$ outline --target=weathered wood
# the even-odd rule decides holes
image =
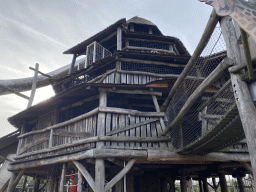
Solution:
[[[37,139],[32,141],[29,143],[28,143],[22,147],[19,151],[20,154],[27,150],[28,149],[38,144],[46,141],[50,139],[49,138],[43,137],[39,138],[37,138]]]
[[[105,192],[105,167],[104,160],[102,159],[96,159],[95,168],[95,192],[97,191],[98,192]]]
[[[148,124],[152,122],[154,122],[160,119],[153,118],[148,120],[147,120],[139,122],[140,123],[132,123],[131,121],[131,125],[122,127],[117,127],[117,129],[112,131],[107,132],[106,135],[106,136],[110,136],[110,135],[126,131],[132,129],[133,129],[140,126]],[[133,136],[135,135],[130,135]]]
[[[148,64],[157,65],[161,65],[173,67],[184,67],[187,66],[183,64],[179,64],[167,62],[156,61],[148,60],[143,60],[128,58],[130,59],[126,58],[120,58],[120,61],[127,62],[139,63]]]
[[[232,73],[236,73],[243,69],[247,67],[247,63],[245,62],[238,64],[233,66],[228,69],[229,72]],[[255,65],[256,63],[256,57],[255,57],[251,59],[252,64]]]
[[[22,169],[18,174],[13,182],[10,181],[12,181],[12,177],[10,180],[8,187],[7,192],[13,192],[17,185],[19,181],[23,175],[25,171],[25,169]],[[9,186],[10,184],[10,188]],[[12,176],[13,178],[13,175]]]
[[[98,76],[91,80],[86,83],[93,83],[100,79],[100,80],[99,84],[100,82],[101,84],[104,79],[103,77],[105,77],[110,74],[115,72],[117,69],[113,69],[113,70],[108,71],[105,73],[99,76]],[[102,81],[101,80],[102,78]]]
[[[125,115],[121,114],[119,116],[119,122],[118,123],[119,127],[124,127],[125,125]],[[120,132],[118,135],[118,137],[122,137],[125,138],[125,133],[124,132]],[[124,148],[125,143],[121,142],[119,142],[118,145],[119,146],[122,148]]]
[[[162,92],[157,92],[142,90],[114,90],[110,88],[99,88],[99,91],[113,92],[115,93],[130,94],[134,94],[151,95],[162,96]]]
[[[156,97],[155,95],[152,95],[153,101],[156,111],[156,112],[160,112],[160,108]],[[160,118],[160,122],[162,130],[161,131],[161,132],[165,130],[166,129],[163,118]]]
[[[219,173],[220,187],[221,185],[221,192],[228,192],[227,184],[226,179],[224,173]]]
[[[111,128],[111,122],[112,116],[111,118],[111,113],[107,113],[106,116],[106,135],[108,135],[109,131],[110,133],[112,129]],[[106,147],[109,148],[110,146],[110,142],[106,142]]]
[[[249,46],[247,33],[241,28],[240,29],[241,33],[241,37],[243,45],[244,53],[246,61],[248,74],[249,78],[249,80],[253,80],[254,78],[254,73],[253,69],[251,56]]]
[[[243,181],[241,176],[238,176],[237,179],[238,184],[239,188],[239,191],[241,192],[245,192],[244,187]]]
[[[95,190],[95,182],[93,178],[92,178],[90,174],[82,164],[77,161],[73,161],[73,162],[78,169],[82,174],[86,180],[87,182],[93,190],[94,192]]]
[[[136,161],[136,159],[131,159],[123,169],[109,182],[107,184],[105,187],[105,191],[108,191],[110,189],[120,180],[127,174],[132,167]]]
[[[96,108],[91,111],[87,113],[86,113],[74,118],[61,123],[51,126],[41,130],[32,131],[21,135],[17,137],[19,138],[18,139],[25,137],[29,135],[32,135],[38,133],[42,133],[48,131],[52,129],[54,129],[66,126],[67,125],[74,123],[83,119],[91,116],[99,112],[99,108]]]
[[[0,84],[0,88],[1,87],[7,90],[12,93],[16,94],[17,95],[28,100],[29,100],[29,97],[12,89],[2,84]]]
[[[170,137],[166,136],[156,137],[158,136],[154,137],[139,137],[135,136],[137,137],[133,137],[129,136],[131,137],[117,136],[104,136],[99,138],[100,141],[107,141],[124,142],[153,142],[166,141],[170,141],[171,139]]]
[[[53,129],[51,129],[50,132],[49,145],[50,148],[53,147]]]
[[[105,121],[106,113],[99,112],[97,120],[97,135],[100,136],[100,137],[105,135],[106,133],[106,129],[105,131],[106,126],[105,125]],[[100,92],[99,103],[99,107],[106,107],[107,105],[107,92],[101,91]],[[97,144],[97,148],[103,148],[104,146],[104,142],[98,142]]]
[[[23,155],[20,155],[16,157],[13,158],[15,159],[19,159],[23,158],[36,154],[43,153],[47,153],[53,151],[55,151],[69,147],[71,147],[87,143],[90,143],[99,141],[99,137],[97,136],[93,137],[92,137],[84,139],[77,141],[76,141],[72,143],[63,144],[63,145],[50,148],[36,151],[32,152],[29,152]]]
[[[249,174],[253,175],[252,167],[247,163],[245,161],[243,164],[245,168],[248,172]]]
[[[14,192],[12,191],[11,190],[12,186],[14,183],[15,179],[17,175],[15,172],[12,172],[11,175],[7,189],[7,192]]]
[[[24,192],[26,187],[27,180],[28,176],[26,175],[24,179],[24,182],[23,183],[21,192]]]
[[[202,182],[203,180],[203,186],[204,192],[209,192],[208,183],[207,182],[207,178],[205,178],[207,177],[203,178]]]
[[[231,161],[244,162],[248,162],[251,160],[248,154],[227,153],[218,152],[214,153],[209,153],[205,155],[192,155],[194,156],[188,155],[183,155],[167,150],[152,150],[148,149],[148,156],[147,160],[150,161],[158,161],[160,162],[171,161],[174,163],[184,163],[184,161],[199,162],[205,162],[209,161],[210,162],[227,162]]]
[[[117,30],[117,50],[120,51],[122,50],[122,31],[121,27],[118,27]]]
[[[200,192],[204,192],[203,189],[202,180],[200,179],[198,180],[199,184],[199,190]]]
[[[142,112],[135,110],[125,109],[121,108],[107,107],[99,107],[98,111],[101,112],[107,112],[107,113],[109,112],[119,114],[124,114],[137,116],[141,116],[158,117],[163,117],[164,115],[164,113],[163,112],[159,113],[155,112]]]
[[[147,157],[147,151],[143,150],[129,150],[111,149],[95,149],[94,148],[93,153],[94,158],[102,158],[113,157],[118,158],[118,157],[122,158],[126,157],[131,158],[143,158]]]
[[[67,137],[65,136],[78,137],[92,137],[93,135],[93,133],[87,132],[79,132],[64,130],[57,130],[55,131],[54,131],[53,135],[56,136]]]
[[[142,47],[130,46],[126,46],[125,50],[126,49],[141,50],[153,51],[158,52],[170,53],[174,53],[174,51],[172,50],[168,50],[153,48]]]
[[[78,170],[78,181],[77,188],[77,192],[82,192],[82,181],[83,181],[81,172]]]
[[[180,182],[181,192],[187,192],[187,183],[186,176],[185,175],[181,175],[180,178]]]
[[[163,133],[162,135],[166,135],[169,131],[175,127],[186,114],[192,106],[194,103],[204,92],[215,80],[219,78],[222,74],[229,66],[233,64],[233,62],[232,60],[228,58],[224,58],[222,61],[211,73],[197,88],[190,96],[185,103],[181,109],[179,113],[171,123],[166,129]]]
[[[33,181],[34,179],[34,184],[33,188],[34,188],[33,192],[39,192],[40,179],[39,179],[35,177],[34,177]]]
[[[240,74],[231,74],[231,78],[232,86],[236,103],[239,113],[240,118],[242,123],[244,132],[247,140],[248,149],[250,154],[251,162],[253,171],[254,181],[256,181],[256,141],[254,137],[255,132],[256,118],[256,109],[253,102],[249,91],[248,86],[245,82],[241,80]],[[233,25],[231,21],[229,21],[229,17],[223,17],[221,20],[221,26],[222,32],[226,45],[227,49],[227,53],[229,57],[236,61],[236,63],[241,63],[241,58],[239,58],[237,52],[240,52],[239,47],[237,44],[237,40],[235,34]]]
[[[222,89],[220,89],[210,98],[200,106],[197,110],[200,111],[204,109],[202,108],[204,108],[208,105],[212,103],[225,89],[226,91],[226,88],[230,85],[231,81],[230,79],[220,88]]]
[[[66,177],[67,167],[67,163],[63,163],[62,169],[60,182],[59,187],[59,192],[64,192],[64,185],[66,181]]]
[[[176,81],[168,95],[165,101],[161,107],[161,111],[164,111],[167,107],[171,99],[181,83],[186,77],[190,71],[194,64],[194,63],[199,56],[202,52],[210,38],[210,37],[214,30],[216,25],[217,25],[219,18],[216,13],[214,9],[213,10],[208,22],[201,38],[192,56],[188,62],[186,66],[182,72],[179,77]]]
[[[54,78],[54,77],[47,74],[43,73],[42,72],[38,70],[38,73],[44,76],[49,78],[50,79],[56,79],[58,78]],[[35,71],[36,69],[32,67],[29,67],[29,69]]]
[[[120,77],[120,72],[119,74],[118,70],[121,70],[121,61],[117,60],[116,61],[116,66],[117,72],[115,74],[115,84],[120,84],[120,80],[121,82]]]
[[[70,76],[72,74],[76,60],[77,56],[77,54],[74,54],[73,57],[72,62],[70,66],[69,73],[68,71],[68,76]]]
[[[38,77],[39,64],[37,63],[36,62],[35,69],[35,70],[33,82],[31,90],[31,92],[27,107],[27,108],[31,107],[34,99],[36,88],[37,81]]]
[[[130,125],[132,125],[136,124],[135,121],[135,116],[131,115],[130,116]],[[130,135],[131,137],[135,137],[135,127],[132,129],[130,129]],[[132,149],[135,145],[135,143],[134,142],[130,142],[130,148]]]

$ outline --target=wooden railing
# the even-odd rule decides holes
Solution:
[[[161,134],[165,129],[164,125],[160,120],[164,115],[164,113],[156,112],[142,112],[135,110],[107,107],[98,107],[98,108],[70,120],[51,126],[41,130],[32,131],[24,134],[18,137],[21,141],[21,147],[19,152],[19,156],[22,157],[32,154],[45,153],[51,151],[63,151],[63,152],[79,150],[83,148],[95,148],[98,141],[104,142],[105,148],[127,148],[131,149],[156,148],[165,148],[168,146],[167,142],[169,142],[169,137],[162,137]],[[103,126],[99,127],[98,113],[104,114],[105,118]],[[100,129],[104,129],[104,135],[99,136],[98,134]]]

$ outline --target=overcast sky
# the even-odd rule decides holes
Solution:
[[[164,35],[173,36],[180,39],[191,54],[192,54],[199,40],[209,18],[212,8],[208,5],[201,3],[196,0],[113,0],[46,0],[42,1],[32,0],[0,0],[0,51],[1,55],[0,60],[0,79],[12,79],[33,76],[33,71],[29,70],[30,66],[34,67],[35,63],[39,63],[39,70],[46,73],[70,63],[72,59],[72,55],[63,55],[64,51],[81,42],[107,27],[122,18],[130,19],[132,17],[137,16],[142,17],[151,21],[158,26]],[[7,118],[26,108],[27,100],[14,95],[0,96],[0,137],[15,130],[8,122]],[[53,95],[52,89],[48,86],[47,88],[37,89],[34,104],[48,98]],[[29,96],[29,92],[23,93]]]

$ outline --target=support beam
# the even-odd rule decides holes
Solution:
[[[136,159],[131,159],[123,169],[105,186],[105,191],[107,191],[111,188],[120,180],[127,174],[132,167],[136,161]]]
[[[73,161],[73,162],[78,169],[84,177],[86,180],[88,184],[89,184],[93,191],[95,191],[95,183],[93,179],[90,174],[82,164],[77,161]]]
[[[199,190],[200,192],[204,192],[203,189],[202,180],[200,179],[198,180],[199,186]]]
[[[82,177],[82,173],[78,170],[78,181],[77,188],[77,192],[82,192],[82,181],[83,181]]]
[[[179,123],[189,110],[198,98],[204,93],[207,88],[208,87],[223,74],[224,71],[233,64],[233,61],[227,57],[222,60],[222,61],[210,74],[197,88],[190,96],[185,103],[181,109],[179,113],[171,123],[162,134],[163,135],[165,135]]]
[[[0,88],[1,87],[11,92],[12,93],[13,93],[19,96],[28,100],[29,100],[29,97],[14,90],[4,85],[0,84]]]
[[[209,192],[208,183],[207,182],[207,178],[205,178],[207,177],[203,178],[202,182],[203,180],[203,186],[204,192]]]
[[[13,192],[15,189],[20,179],[23,175],[25,171],[25,169],[21,170],[18,174],[16,178],[15,179],[16,174],[14,173],[12,174],[8,187],[7,192]]]
[[[96,159],[95,168],[95,190],[93,191],[98,192],[105,192],[105,167],[104,160],[102,159]]]
[[[235,100],[243,127],[247,142],[249,152],[250,156],[254,179],[256,182],[256,141],[254,136],[256,127],[256,109],[251,97],[250,92],[248,86],[246,82],[242,81],[240,74],[231,74],[231,81],[234,94]],[[238,54],[240,51],[237,41],[233,24],[229,17],[223,17],[220,22],[223,36],[226,44],[228,57],[232,58],[236,63],[236,64],[241,63],[241,56],[239,59]]]
[[[117,30],[117,50],[120,51],[122,50],[122,31],[121,27],[118,27]]]
[[[221,185],[221,192],[228,192],[227,184],[226,179],[224,173],[219,173],[220,187]]]
[[[34,180],[34,187],[33,185],[34,191],[32,192],[39,192],[40,179],[39,179],[35,177]]]
[[[31,92],[29,100],[27,107],[27,108],[31,107],[34,99],[36,88],[38,76],[39,65],[40,64],[36,63],[35,68],[35,70],[33,82],[31,90]]]
[[[216,13],[214,9],[213,10],[210,17],[202,36],[192,56],[184,69],[170,91],[168,96],[165,101],[161,107],[161,111],[165,111],[171,99],[181,83],[186,77],[190,71],[193,66],[194,62],[196,61],[198,57],[202,52],[210,38],[210,37],[214,30],[217,23],[218,23],[219,17]]]
[[[105,125],[106,117],[106,113],[99,112],[98,114],[97,125],[97,135],[100,137],[102,137],[106,135]],[[106,107],[107,105],[107,92],[104,91],[100,91],[99,102],[99,107]],[[100,148],[104,148],[104,143],[103,141],[99,141],[98,143],[97,141],[97,146],[95,147]]]
[[[73,57],[72,62],[70,66],[69,73],[68,71],[68,76],[70,76],[72,74],[76,60],[77,56],[77,54],[74,54]]]
[[[185,175],[181,175],[180,178],[180,182],[181,192],[187,192],[187,183],[186,176]]]
[[[238,175],[237,180],[240,192],[245,192],[242,178],[243,177],[239,176]]]
[[[27,180],[28,176],[26,175],[24,180],[21,192],[24,192],[26,187]]]
[[[245,168],[248,172],[249,174],[253,175],[252,167],[247,163],[243,163],[243,164]]]
[[[64,186],[66,179],[66,175],[65,177],[67,170],[67,163],[63,163],[61,177],[59,189],[59,192],[64,192]]]

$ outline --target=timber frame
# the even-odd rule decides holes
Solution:
[[[213,147],[199,142],[206,135],[205,140],[211,140],[214,136],[205,133],[202,126],[197,138],[191,142],[190,146],[184,146],[181,127],[179,134],[179,147],[173,145],[174,138],[169,134],[185,116],[194,104],[201,100],[205,101],[197,110],[201,118],[207,116],[202,112],[230,82],[234,83],[235,74],[231,74],[231,80],[226,81],[220,89],[216,83],[223,73],[228,73],[228,69],[237,71],[245,67],[244,65],[238,69],[231,66],[237,63],[228,50],[208,56],[208,60],[218,60],[215,70],[207,77],[190,75],[189,71],[204,48],[220,17],[213,11],[201,40],[194,54],[190,55],[180,40],[174,37],[164,36],[155,24],[143,18],[135,17],[127,21],[122,19],[90,38],[63,53],[73,55],[72,62],[68,71],[67,76],[56,79],[51,77],[51,83],[56,95],[49,99],[31,107],[32,100],[27,109],[13,116],[8,119],[11,124],[20,130],[17,154],[9,165],[9,169],[12,173],[7,191],[12,192],[22,175],[34,176],[37,183],[41,179],[47,180],[47,191],[55,191],[64,192],[69,177],[73,175],[78,178],[77,189],[81,192],[83,182],[89,191],[101,192],[110,190],[118,192],[125,191],[133,192],[146,191],[175,191],[175,180],[180,180],[181,191],[186,192],[188,183],[193,179],[198,180],[202,190],[208,191],[207,178],[211,177],[214,182],[212,187],[217,190],[215,178],[219,177],[222,192],[227,190],[225,175],[239,173],[253,173],[249,162],[253,162],[248,152],[248,148],[232,149],[232,145],[245,145],[236,143],[245,137],[242,128],[233,139],[231,144],[228,140]],[[198,86],[194,93],[189,97],[179,113],[169,125],[167,123],[165,110],[181,81],[189,85],[192,80],[197,82]],[[233,108],[236,115],[235,120],[239,119],[237,108]],[[204,93],[209,93],[213,96],[207,99]],[[234,121],[239,128],[243,127],[240,122]],[[241,186],[242,175],[237,175]],[[35,191],[40,187],[35,183]],[[231,147],[226,149],[228,141]],[[78,57],[84,58],[77,62]],[[226,99],[225,102],[234,102]],[[35,70],[37,75],[38,65]]]

